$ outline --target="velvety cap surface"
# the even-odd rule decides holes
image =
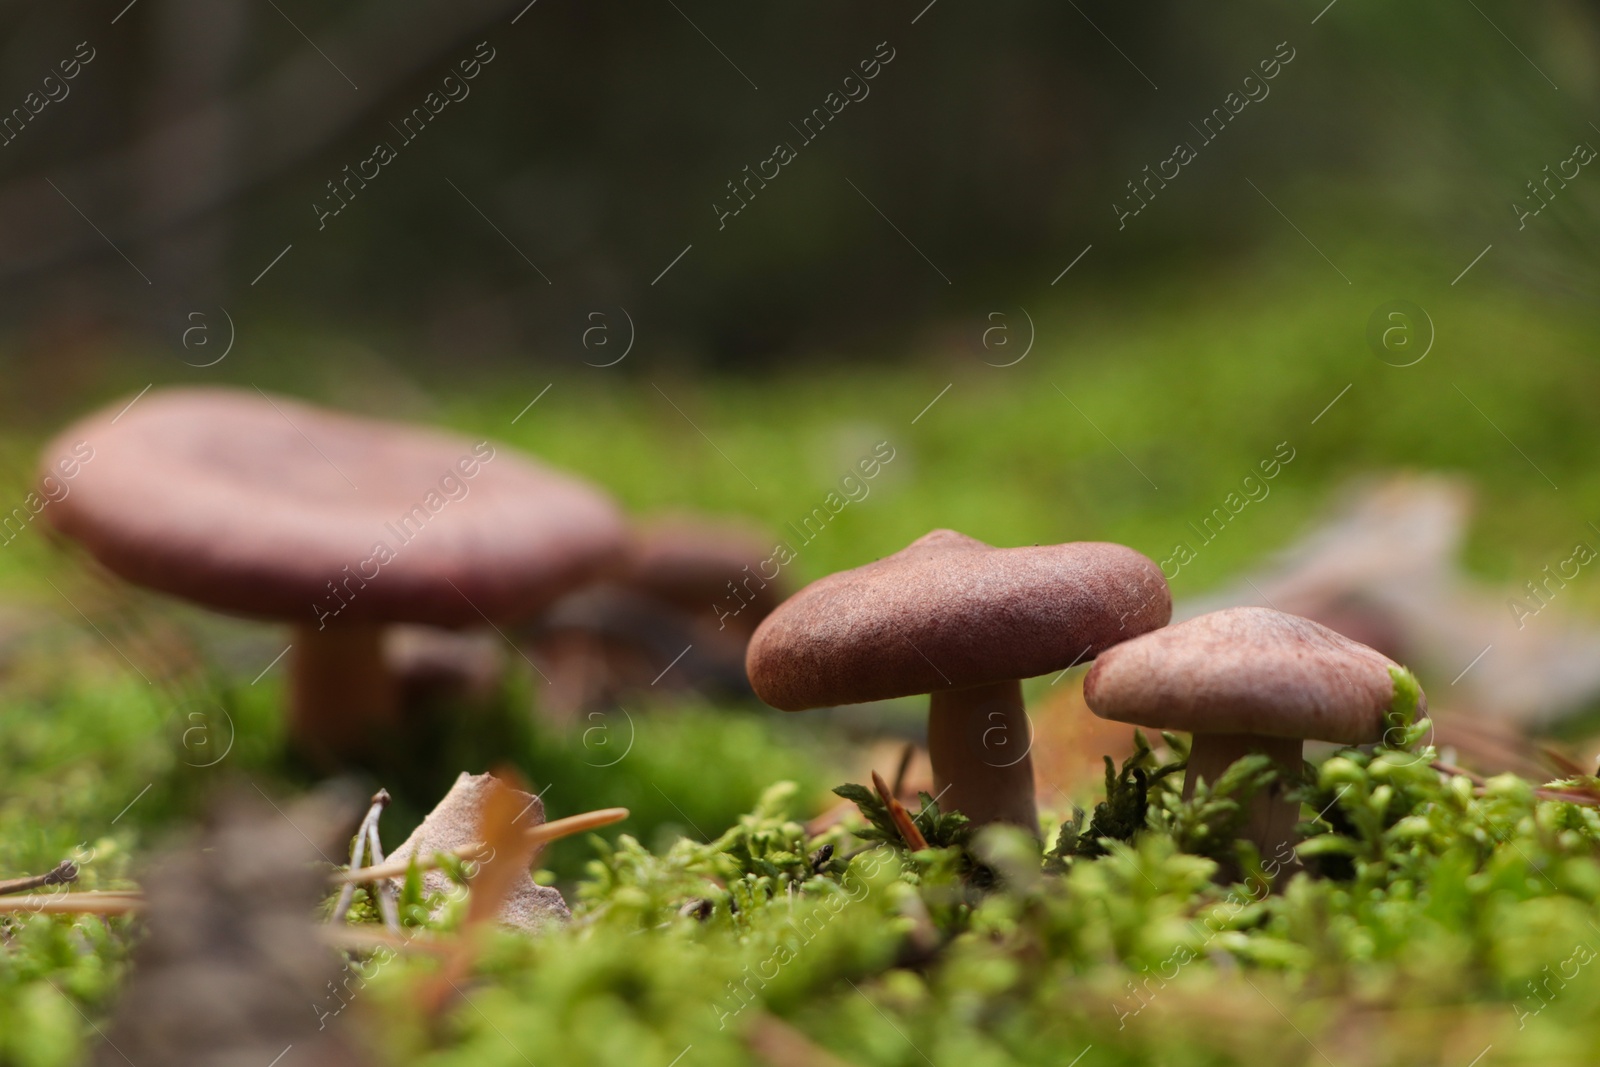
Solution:
[[[886,559],[820,579],[783,603],[756,629],[747,652],[747,671],[758,696],[783,711],[862,702],[1030,677],[1085,662],[1118,642],[1165,624],[1171,613],[1170,593],[1156,563],[1124,545],[1090,542],[998,549],[953,531],[936,530]]]
[[[621,516],[608,497],[585,483],[500,447],[435,431],[341,414],[280,397],[225,389],[178,389],[150,392],[125,410],[125,400],[66,429],[42,453],[45,487],[67,495],[46,505],[44,516],[116,573],[134,582],[225,611],[305,622],[318,621],[315,605],[341,610],[337,620],[404,621],[448,625],[516,621],[620,563],[626,540]],[[93,451],[72,478],[63,480],[57,459],[75,452]]]
[[[1311,620],[1265,608],[1239,607],[1208,614],[1135,638],[1105,653],[1087,674],[1084,690],[1086,702],[1101,717],[1155,728],[1198,733],[1235,733],[1358,744],[1382,740],[1385,715],[1394,696],[1391,659]]]

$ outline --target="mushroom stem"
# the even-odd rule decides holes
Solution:
[[[318,629],[308,625],[296,627],[290,659],[291,710],[291,735],[294,742],[312,758],[320,761],[355,756],[374,750],[374,731],[394,725],[398,718],[397,686],[383,656],[381,625],[358,622]]]
[[[930,695],[928,738],[934,783],[941,810],[957,810],[968,816],[974,825],[1002,822],[1018,825],[1038,836],[1039,829],[1031,755],[1032,729],[1025,711],[1019,681],[1010,681],[937,692]]]
[[[1183,798],[1191,800],[1197,780],[1202,780],[1213,786],[1233,763],[1244,756],[1255,753],[1264,754],[1292,773],[1297,772],[1303,761],[1301,740],[1248,734],[1196,733],[1193,738],[1184,781]],[[1292,860],[1291,848],[1296,841],[1295,826],[1299,819],[1299,804],[1286,798],[1289,783],[1282,776],[1254,796],[1250,803],[1247,822],[1241,835],[1254,843],[1263,863],[1276,859],[1281,868]]]

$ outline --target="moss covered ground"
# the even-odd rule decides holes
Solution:
[[[1587,803],[1554,797],[1521,779],[1442,777],[1421,744],[1321,757],[1302,782],[1309,821],[1301,866],[1247,863],[1244,884],[1214,884],[1215,861],[1230,844],[1227,797],[1182,803],[1169,774],[1130,807],[1128,783],[1183,754],[1163,742],[1127,775],[1076,790],[1078,843],[1042,865],[1022,836],[991,832],[915,853],[835,828],[809,836],[804,827],[860,769],[861,736],[840,716],[785,716],[753,706],[639,705],[600,736],[543,721],[530,680],[512,666],[497,704],[429,739],[428,758],[384,771],[397,800],[383,832],[395,844],[459,771],[510,758],[545,794],[551,816],[623,804],[632,818],[592,839],[560,842],[543,861],[577,911],[571,927],[536,939],[500,934],[478,965],[465,1000],[429,1028],[410,1007],[433,963],[408,956],[369,969],[352,1009],[330,1024],[359,1027],[387,1063],[713,1064],[827,1062],[866,1064],[1442,1064],[1593,1064],[1599,1047],[1600,815]],[[1091,538],[1123,541],[1156,558],[1284,442],[1294,451],[1270,489],[1172,581],[1177,598],[1196,595],[1291,539],[1347,477],[1404,466],[1467,473],[1482,495],[1465,562],[1481,579],[1515,585],[1570,549],[1600,496],[1591,399],[1600,383],[1593,309],[1448,289],[1420,296],[1438,329],[1429,357],[1403,369],[1377,359],[1364,340],[1369,313],[1390,295],[1245,263],[1206,282],[1075,297],[1039,315],[1036,349],[1005,369],[958,345],[901,368],[819,363],[776,379],[708,381],[638,368],[605,379],[580,367],[405,372],[374,361],[369,375],[325,370],[310,352],[349,342],[284,330],[210,380],[253,381],[397,417],[418,417],[521,446],[598,480],[636,512],[686,507],[753,516],[778,529],[808,513],[881,441],[895,450],[878,477],[795,555],[796,582],[866,562],[942,525],[1003,545]],[[219,782],[246,779],[278,798],[308,789],[315,777],[283,755],[280,673],[260,673],[282,646],[271,629],[196,613],[104,581],[31,529],[0,548],[6,641],[0,687],[0,874],[34,873],[76,857],[85,889],[131,885],[143,857],[196,817]],[[137,923],[35,916],[7,919],[0,949],[0,1063],[77,1063],[111,1010]],[[149,382],[201,380],[160,354],[130,353],[92,394],[16,412],[0,440],[4,494],[21,497],[34,452],[56,420]],[[1600,586],[1571,583],[1569,610],[1600,605]],[[876,711],[872,722],[916,726],[911,704]],[[1072,810],[1050,811],[1050,846]]]

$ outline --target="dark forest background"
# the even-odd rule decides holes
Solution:
[[[937,2],[732,4],[717,0],[543,1],[489,0],[452,3],[266,0],[121,0],[0,6],[0,110],[19,106],[84,41],[96,56],[0,153],[0,324],[15,340],[7,358],[62,371],[109,334],[176,348],[191,310],[224,306],[235,320],[286,317],[402,339],[407,358],[577,363],[588,312],[625,307],[658,358],[722,369],[761,369],[799,359],[903,357],[938,339],[941,323],[1039,291],[1090,243],[1097,275],[1136,285],[1152,272],[1199,268],[1285,230],[1265,198],[1302,228],[1352,230],[1438,258],[1427,269],[1449,277],[1492,235],[1516,230],[1512,198],[1586,136],[1600,143],[1600,12],[1576,0],[1453,0],[1413,4],[1240,2],[1227,5]],[[1296,57],[1147,210],[1120,230],[1114,208],[1146,164],[1154,165],[1285,41]],[[496,59],[322,231],[314,207],[344,166],[359,162],[483,40]],[[713,207],[747,163],[753,167],[884,41],[894,61],[723,231]],[[1543,242],[1514,261],[1523,279],[1592,301],[1596,250],[1566,225],[1596,202],[1581,178],[1542,217]],[[289,244],[294,248],[254,286],[251,281]],[[693,247],[656,286],[650,283],[689,244]]]

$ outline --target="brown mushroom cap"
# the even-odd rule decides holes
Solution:
[[[447,626],[521,619],[617,564],[626,544],[622,519],[612,501],[591,486],[502,448],[439,432],[338,413],[266,394],[209,388],[155,391],[125,409],[122,402],[68,427],[42,453],[47,465],[85,441],[94,453],[69,483],[70,493],[46,509],[52,524],[125,579],[224,611],[308,623],[317,621],[313,604],[339,607],[328,584],[354,592],[339,621],[420,622]]]
[[[1085,678],[1085,700],[1099,717],[1161,729],[1200,733],[1226,733],[1355,744],[1376,743],[1385,733],[1385,716],[1395,695],[1390,669],[1400,666],[1385,656],[1311,620],[1260,607],[1239,607],[1207,614],[1127,641],[1101,656]]]
[[[769,578],[762,574],[762,566],[774,553],[775,539],[755,524],[739,520],[674,514],[650,520],[636,531],[624,583],[661,601],[701,614],[711,615],[714,607],[725,600],[736,607],[749,597],[748,610],[739,610],[739,621],[752,627],[783,599],[784,583],[778,574]]]
[[[746,655],[746,668],[757,695],[774,707],[789,711],[937,692],[1036,676],[1088,660],[1113,644],[1167,623],[1171,610],[1170,592],[1156,564],[1132,549],[1117,544],[1084,542],[1019,548],[995,548],[954,531],[937,529],[887,558],[815,581],[778,607],[755,632]]]

